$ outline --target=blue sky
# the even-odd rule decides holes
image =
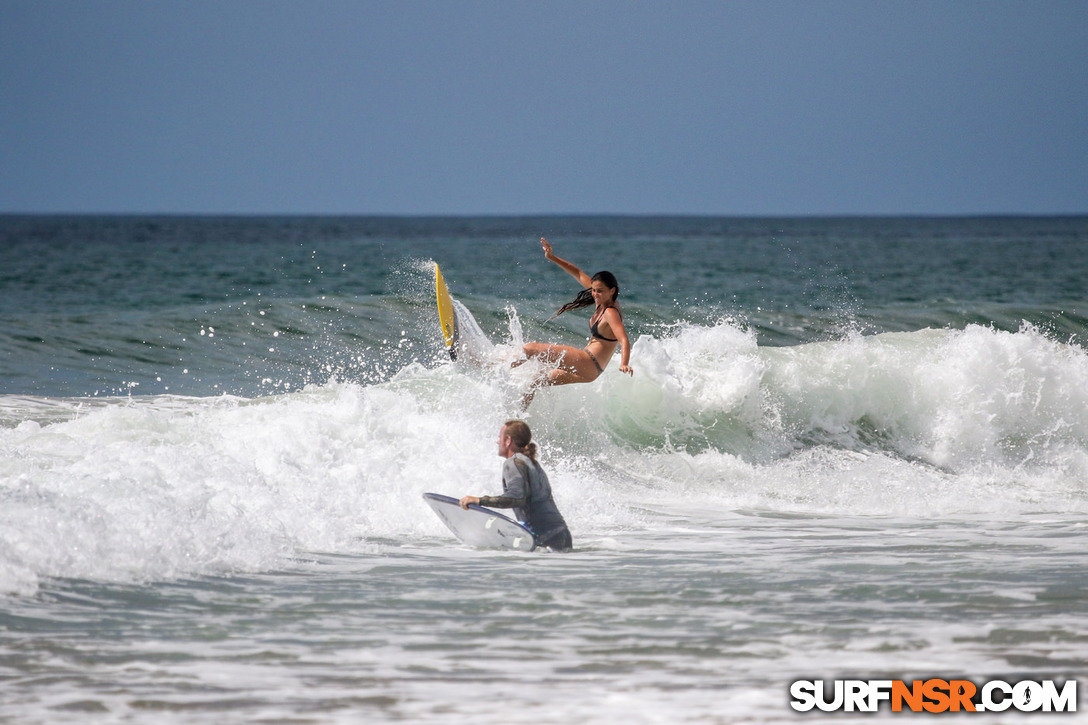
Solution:
[[[0,212],[320,214],[543,214],[565,213],[759,215],[1088,213],[1088,2],[973,0],[757,1],[434,1],[135,0],[0,0]]]

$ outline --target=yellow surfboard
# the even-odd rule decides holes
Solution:
[[[457,354],[457,342],[458,334],[456,318],[452,299],[437,263],[435,263],[435,282],[437,298],[437,305],[441,329],[445,344],[452,360],[456,360]]]

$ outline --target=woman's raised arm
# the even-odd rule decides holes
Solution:
[[[591,277],[575,265],[554,255],[552,250],[552,246],[546,239],[541,237],[541,245],[547,259],[555,263],[577,280],[581,284],[583,289],[589,288],[591,284]]]

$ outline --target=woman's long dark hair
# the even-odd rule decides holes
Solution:
[[[587,288],[582,290],[572,301],[565,304],[553,315],[552,319],[568,311],[588,306],[593,304],[593,299],[591,291]],[[618,299],[620,291],[617,279],[610,271],[600,271],[591,278],[591,281],[601,281],[609,288],[615,290],[613,301]]]

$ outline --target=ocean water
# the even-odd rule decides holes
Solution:
[[[1083,703],[1088,663],[1088,218],[721,219],[711,218],[192,218],[0,216],[0,722],[25,723],[544,723],[696,723],[855,722],[859,714],[795,713],[789,684],[800,679],[1078,680]],[[493,494],[500,489],[495,433],[518,406],[533,369],[454,364],[445,356],[433,307],[433,262],[504,360],[530,339],[584,344],[589,316],[582,311],[546,321],[577,289],[539,250],[539,236],[589,272],[608,268],[619,277],[635,375],[621,376],[616,360],[596,383],[543,390],[526,414],[576,545],[573,554],[483,552],[461,546],[419,498],[422,492]],[[1072,715],[989,714],[976,722],[1085,722],[1088,704]],[[884,707],[875,720],[911,719]]]

